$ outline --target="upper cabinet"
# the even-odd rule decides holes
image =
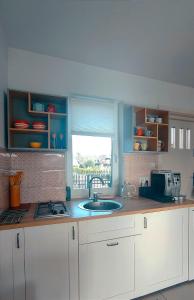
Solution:
[[[68,101],[67,97],[45,95],[18,91],[10,90],[8,100],[8,148],[12,150],[58,151],[63,151],[67,149],[67,123]]]
[[[134,152],[168,152],[169,126],[169,115],[168,111],[159,110],[140,107],[135,107],[124,104],[120,104],[119,112],[120,120],[119,124],[120,128],[121,146],[122,147],[121,152],[125,153]]]

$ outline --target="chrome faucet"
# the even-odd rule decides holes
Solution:
[[[94,178],[95,179],[97,179],[101,181],[102,185],[106,184],[105,183],[103,179],[101,178],[103,177],[97,176],[93,176],[89,181],[89,186],[88,184],[89,188],[88,187],[89,191],[89,199],[91,199],[91,191]],[[94,193],[94,197],[92,199],[95,201],[97,201],[97,193]]]

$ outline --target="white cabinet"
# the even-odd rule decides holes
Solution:
[[[189,280],[194,280],[194,208],[190,208],[189,213]]]
[[[133,215],[129,216],[114,217],[95,220],[85,221],[79,223],[79,268],[80,290],[80,300],[103,300],[111,298],[117,300],[128,300],[132,297],[134,290],[134,270],[135,248],[135,243],[136,235],[141,234],[143,227],[143,220],[141,215]]]
[[[40,226],[38,227],[25,228],[25,262],[26,284],[26,300],[78,300],[78,243],[76,223],[67,223],[65,224],[60,224]]]
[[[0,231],[0,300],[25,300],[25,288],[24,265],[24,238],[23,229],[15,229],[13,230],[6,230]]]
[[[144,215],[144,230],[142,235],[138,237],[136,244],[135,263],[135,282],[136,296],[144,295],[182,282],[188,280],[188,209],[176,209],[162,212],[150,213]]]
[[[80,300],[99,300],[112,298],[113,299],[129,299],[129,294],[134,288],[134,237],[124,237],[126,238],[115,239],[81,245],[79,249],[80,267]],[[124,298],[123,294],[127,294],[126,298]]]

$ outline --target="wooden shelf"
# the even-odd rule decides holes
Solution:
[[[41,133],[45,134],[48,134],[48,130],[43,130],[31,129],[27,129],[13,128],[9,128],[10,132],[17,133],[38,133],[43,134]]]
[[[168,124],[167,123],[163,123],[151,122],[147,122],[146,120],[145,125],[145,126],[148,125],[153,125],[164,126],[168,126]],[[143,125],[144,125],[144,124],[143,123]]]
[[[153,136],[134,136],[135,139],[157,139],[157,137]]]
[[[37,115],[42,115],[49,116],[47,115],[54,116],[59,116],[64,117],[68,115],[65,113],[60,113],[54,112],[56,113],[52,112],[42,112],[30,110],[28,111],[30,114]]]

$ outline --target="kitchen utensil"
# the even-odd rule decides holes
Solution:
[[[32,123],[33,130],[34,129],[41,130],[43,130],[47,127],[46,126],[45,122],[40,121],[36,121]]]
[[[137,136],[144,136],[144,131],[142,127],[138,127],[137,130]]]
[[[33,103],[32,108],[33,106],[33,111],[42,112],[44,112],[45,108],[44,104],[36,102],[37,103]]]
[[[56,108],[55,105],[51,104],[50,103],[47,107],[47,112],[50,112],[55,113],[56,112]]]
[[[137,141],[134,143],[134,150],[136,151],[140,151],[141,149],[141,143]]]
[[[159,140],[158,139],[157,146],[158,152],[160,152],[164,149],[165,145],[163,141]]]
[[[156,117],[155,121],[158,123],[162,123],[163,121],[164,120],[160,117]]]
[[[152,115],[148,115],[147,118],[147,122],[154,123],[155,121],[155,117]]]
[[[147,129],[145,131],[145,135],[149,137],[153,135],[153,132],[151,130]]]
[[[141,150],[143,151],[147,151],[148,147],[147,141],[145,141],[141,143]]]
[[[30,147],[33,148],[41,148],[42,144],[41,142],[37,142],[33,141],[34,142],[30,142]]]
[[[136,197],[137,195],[137,191],[136,186],[126,182],[126,180],[123,185],[122,192],[122,197],[125,198],[129,198]]]
[[[15,120],[13,125],[14,125],[15,128],[25,129],[29,128],[30,125],[28,121],[26,120]]]
[[[10,194],[10,207],[12,208],[16,208],[20,206],[20,190],[21,178],[23,174],[24,173],[20,171],[15,174],[16,175],[11,175],[9,176]]]

